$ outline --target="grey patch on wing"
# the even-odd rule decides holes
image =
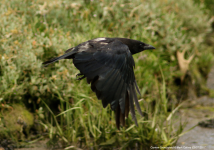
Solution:
[[[95,38],[97,39],[94,39],[92,40],[97,42],[106,40],[106,38]]]
[[[109,43],[104,42],[100,42],[101,45],[107,45]]]
[[[85,42],[85,43],[79,46],[78,48],[78,52],[82,52],[88,50],[86,49],[90,48],[90,46],[89,42]]]

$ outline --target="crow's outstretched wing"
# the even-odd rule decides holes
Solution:
[[[80,73],[86,77],[88,83],[91,83],[91,88],[96,94],[98,98],[102,100],[102,103],[104,108],[109,104],[111,105],[111,109],[115,111],[117,128],[119,129],[120,122],[125,126],[125,117],[127,117],[130,109],[133,120],[137,126],[137,121],[135,116],[134,103],[135,102],[138,112],[143,116],[142,112],[139,105],[136,92],[140,93],[137,85],[135,79],[133,68],[135,66],[133,58],[129,50],[128,46],[127,46],[118,40],[114,40],[105,44],[101,47],[93,49],[93,45],[90,46],[90,50],[80,51],[76,53],[73,59],[74,64],[80,71]]]

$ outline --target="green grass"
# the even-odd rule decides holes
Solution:
[[[198,89],[197,93],[204,94],[203,87],[211,63],[213,59],[212,49],[203,44],[203,40],[206,33],[210,30],[208,22],[208,17],[201,9],[203,5],[196,5],[191,1],[182,0],[178,1],[170,0],[151,1],[137,0],[134,2],[127,0],[112,2],[106,0],[102,1],[63,1],[57,0],[53,1],[29,0],[22,1],[18,0],[2,0],[0,6],[0,15],[1,19],[0,30],[0,104],[24,103],[28,109],[35,114],[43,128],[47,130],[50,141],[49,146],[58,143],[54,141],[62,142],[65,147],[71,145],[84,148],[88,147],[103,148],[119,148],[134,147],[137,145],[140,149],[152,146],[170,146],[175,144],[177,139],[181,133],[183,126],[175,128],[173,125],[176,121],[179,123],[179,119],[174,116],[174,110],[177,110],[178,104],[178,100],[187,98],[187,82],[177,83],[182,75],[178,65],[176,52],[186,49],[186,58],[195,53],[195,56],[190,65],[189,73],[191,77],[190,81]],[[110,108],[103,109],[101,102],[96,97],[85,80],[79,81],[76,80],[76,75],[78,71],[73,65],[71,60],[64,60],[54,64],[46,68],[41,68],[42,62],[56,56],[63,54],[65,50],[78,44],[97,37],[125,37],[143,41],[156,47],[156,50],[143,52],[134,56],[136,66],[134,70],[142,97],[139,97],[141,107],[148,117],[142,118],[138,115],[139,128],[135,126],[130,117],[126,121],[127,126],[119,131],[115,127],[114,115]]]

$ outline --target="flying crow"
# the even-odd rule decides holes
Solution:
[[[47,66],[52,63],[61,59],[73,59],[74,66],[81,72],[76,76],[81,76],[78,80],[85,78],[87,79],[87,83],[92,85],[91,86],[92,91],[96,93],[97,98],[101,100],[104,108],[110,103],[111,108],[115,113],[116,126],[119,129],[121,123],[125,127],[125,117],[127,118],[130,110],[132,118],[137,126],[137,122],[135,114],[134,103],[135,102],[136,107],[141,116],[143,116],[140,106],[138,102],[136,91],[140,94],[140,92],[136,82],[134,73],[133,68],[135,65],[132,55],[148,49],[156,49],[152,46],[147,44],[140,41],[124,38],[98,38],[87,41],[67,50],[64,55],[57,57],[43,63],[43,66]]]

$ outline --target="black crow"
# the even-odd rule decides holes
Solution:
[[[74,66],[81,72],[76,76],[81,76],[78,80],[85,78],[87,79],[87,83],[92,85],[91,86],[92,91],[96,93],[97,98],[101,100],[104,108],[110,103],[111,108],[115,113],[116,126],[119,130],[120,123],[125,127],[125,117],[127,118],[130,110],[132,118],[137,126],[137,122],[135,114],[134,103],[135,102],[136,107],[141,116],[143,116],[140,106],[138,102],[136,91],[140,94],[140,92],[136,82],[134,73],[133,69],[135,65],[132,55],[148,49],[156,49],[152,46],[147,44],[140,41],[124,38],[96,38],[82,43],[75,47],[71,48],[66,51],[64,55],[57,57],[43,63],[43,66],[46,66],[52,63],[61,59],[73,59]]]

